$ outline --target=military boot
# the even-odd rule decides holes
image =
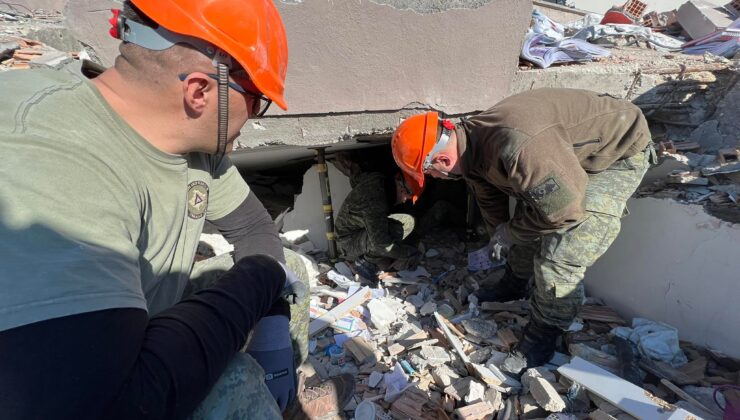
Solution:
[[[535,320],[531,320],[524,330],[523,338],[516,346],[505,360],[501,369],[509,373],[516,375],[522,374],[525,369],[544,365],[551,360],[554,354],[556,345],[556,341],[562,332],[560,328],[536,322]]]
[[[506,302],[514,300],[519,300],[527,297],[528,279],[523,279],[515,276],[507,263],[505,273],[501,280],[495,286],[489,287],[483,287],[474,292],[480,302]]]

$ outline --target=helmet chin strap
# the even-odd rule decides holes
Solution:
[[[217,64],[218,84],[218,119],[217,150],[214,156],[214,170],[219,167],[226,154],[229,110],[228,107],[228,85],[229,69],[226,64],[220,62]]]

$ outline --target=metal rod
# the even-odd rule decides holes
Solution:
[[[473,241],[475,238],[475,216],[476,208],[475,210],[476,203],[475,198],[468,186],[466,190],[467,195],[467,199],[466,208],[467,211],[466,216],[466,241]]]
[[[336,260],[338,255],[335,238],[334,228],[333,211],[331,197],[330,183],[328,175],[328,169],[325,158],[325,148],[321,147],[315,148],[317,155],[317,169],[321,191],[324,217],[326,225],[326,235],[328,242],[328,252],[330,260]]]

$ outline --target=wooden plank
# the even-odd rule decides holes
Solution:
[[[586,305],[581,308],[579,316],[584,320],[589,320],[610,323],[616,323],[622,325],[626,324],[626,321],[614,310],[608,306],[598,305]]]
[[[344,342],[343,347],[348,350],[360,365],[367,363],[376,363],[377,361],[373,347],[362,337],[353,337]]]
[[[597,365],[606,370],[613,373],[618,373],[619,369],[619,360],[614,356],[596,349],[590,347],[582,343],[578,343],[569,345],[568,349],[571,355],[579,357]]]
[[[481,309],[487,311],[491,311],[498,312],[505,311],[514,313],[522,315],[523,314],[528,314],[529,308],[528,302],[524,300],[508,302],[505,303],[499,302],[483,302],[481,305]]]
[[[660,378],[665,379],[682,386],[685,385],[697,384],[699,381],[691,377],[679,370],[672,367],[667,363],[652,360],[648,358],[642,358],[639,363],[640,368]]]
[[[593,393],[631,415],[640,419],[663,420],[699,420],[699,417],[683,409],[678,408],[656,397],[645,390],[605,370],[578,357],[574,357],[571,362],[558,368],[559,373],[569,379],[580,384]]]
[[[461,341],[454,335],[450,331],[447,325],[447,320],[435,311],[434,316],[438,324],[445,336],[447,340],[453,347],[458,354],[461,359],[467,366],[470,362],[470,360],[466,353],[464,352]]]
[[[368,300],[372,297],[372,293],[369,287],[366,286],[345,300],[330,311],[318,318],[310,322],[309,329],[309,336],[312,336],[330,326],[355,308]]]
[[[499,338],[510,351],[519,341],[518,339],[512,330],[508,328],[504,328],[497,331],[497,334]]]
[[[722,417],[722,412],[721,412],[715,408],[713,409],[707,407],[677,386],[670,382],[664,379],[661,379],[661,384],[662,384],[674,393],[680,398],[704,410],[709,413]]]
[[[693,380],[698,382],[704,379],[707,366],[707,359],[704,357],[700,357],[678,368],[678,370],[686,375]]]

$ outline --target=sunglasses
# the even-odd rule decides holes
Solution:
[[[229,73],[229,77],[235,81],[228,81],[228,86],[238,92],[248,96],[253,99],[252,108],[249,113],[255,117],[262,117],[269,108],[273,101],[266,97],[265,97],[253,83],[244,69],[240,69]],[[206,75],[213,80],[218,81],[218,75],[214,73],[207,73]],[[179,78],[182,82],[187,78],[188,74],[179,74]]]

